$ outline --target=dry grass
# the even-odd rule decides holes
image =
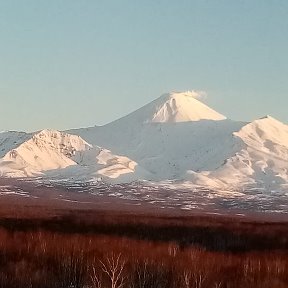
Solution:
[[[67,216],[60,217],[24,219],[0,218],[0,287],[79,288],[89,287],[134,288],[183,288],[241,288],[262,287],[277,288],[288,287],[288,229],[286,223],[259,223],[239,220],[232,218],[192,217],[186,218],[175,218],[125,214],[74,211]]]

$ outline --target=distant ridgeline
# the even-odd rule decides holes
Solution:
[[[288,191],[288,126],[269,116],[250,122],[232,121],[202,103],[197,92],[190,92],[166,94],[134,112],[120,119],[105,125],[79,129],[62,132],[51,130],[45,130],[33,133],[15,132],[0,132],[0,176],[5,177],[39,177],[76,180],[83,181],[102,181],[118,183],[146,180],[158,181],[175,180],[179,183],[184,182],[192,187],[199,186],[210,187],[214,189],[237,189],[256,188],[271,191]]]

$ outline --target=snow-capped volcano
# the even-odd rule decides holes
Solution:
[[[188,91],[186,92],[180,92],[168,93],[163,95],[157,99],[132,113],[116,121],[118,122],[120,121],[124,122],[125,121],[137,123],[167,123],[186,122],[204,120],[221,120],[226,119],[226,117],[215,111],[197,99],[199,97],[199,93],[192,91]]]
[[[156,123],[167,123],[184,122],[204,120],[222,120],[227,118],[207,106],[195,98],[199,95],[195,91],[190,92],[190,91],[184,93],[176,93],[168,94],[164,95],[146,107],[143,108],[151,111],[152,112],[147,120]]]
[[[119,153],[126,153],[128,149],[130,152],[135,150],[136,146],[143,142],[141,138],[148,136],[149,135],[142,135],[143,131],[152,128],[154,130],[156,126],[162,124],[162,126],[176,125],[181,126],[185,123],[200,122],[204,120],[218,121],[227,119],[226,117],[215,111],[197,99],[200,95],[194,91],[189,91],[185,92],[168,93],[161,96],[152,102],[125,116],[104,126],[98,126],[80,129],[68,130],[69,133],[78,135],[90,143],[97,143],[104,146],[103,147],[115,148]],[[120,147],[124,146],[127,148],[124,152]],[[151,131],[150,134],[155,132]]]
[[[197,99],[195,92],[166,94],[134,112],[120,119],[103,126],[74,130],[69,132],[79,135],[90,143],[105,147],[121,155],[125,155],[138,163],[141,167],[150,172],[150,179],[156,181],[170,179],[182,179],[198,185],[236,189],[248,186],[259,186],[269,189],[286,189],[288,181],[286,165],[288,168],[288,136],[287,132],[288,126],[269,116],[249,123],[229,120],[204,104]],[[266,165],[268,169],[262,169]]]
[[[271,191],[277,190],[288,191],[288,126],[269,116],[254,121],[250,123],[229,120],[200,101],[196,92],[191,92],[166,94],[132,113],[120,119],[103,126],[71,130],[66,133],[50,130],[46,130],[30,134],[14,132],[0,133],[0,170],[3,176],[31,176],[43,174],[47,177],[71,178],[86,181],[100,178],[105,181],[124,182],[139,180],[147,180],[160,181],[168,180],[187,181],[192,185],[208,186],[212,188],[233,189],[237,190],[249,187],[257,187]]]

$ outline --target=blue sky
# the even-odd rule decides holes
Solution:
[[[169,91],[204,90],[208,95],[206,102],[217,111],[232,119],[249,120],[269,114],[288,124],[288,55],[288,0],[179,0],[175,1],[153,0],[142,1],[136,0],[89,0],[48,0],[0,0],[0,130],[21,130],[30,131],[46,128],[64,129],[104,124],[122,116],[138,108]]]

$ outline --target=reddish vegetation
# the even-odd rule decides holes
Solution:
[[[16,287],[67,288],[102,287],[173,288],[190,288],[242,287],[281,288],[288,287],[288,223],[269,223],[220,217],[175,217],[132,214],[107,211],[66,211],[62,214],[51,215],[46,211],[42,217],[24,217],[18,218],[4,217],[0,219],[0,287]]]
[[[255,214],[250,217],[199,216],[199,211],[186,212],[177,210],[160,209],[152,205],[145,204],[137,206],[114,197],[96,197],[92,198],[89,194],[63,190],[62,188],[37,187],[30,183],[1,180],[2,185],[15,185],[25,191],[29,191],[29,197],[10,195],[1,196],[0,207],[0,288],[18,288],[22,287],[37,288],[201,288],[288,288],[288,226],[283,217]]]

